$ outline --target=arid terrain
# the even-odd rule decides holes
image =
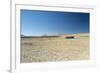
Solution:
[[[79,34],[75,34],[74,35],[73,34],[74,38],[66,38],[62,36],[58,37],[21,37],[21,48],[20,52],[21,50],[20,55],[21,63],[25,63],[38,62],[56,61],[67,61],[80,60],[84,60],[89,59],[89,33],[83,33]]]

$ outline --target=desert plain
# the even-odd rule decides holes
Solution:
[[[88,60],[89,58],[89,50],[90,52],[89,43],[89,33],[80,33],[76,34],[69,34],[75,37],[73,38],[66,38],[62,36],[56,37],[47,37],[49,36],[43,37],[21,37],[21,41],[20,46],[21,44],[20,53],[20,62],[23,63],[41,62],[48,62],[63,61],[71,61],[84,60]]]

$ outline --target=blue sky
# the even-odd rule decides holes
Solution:
[[[21,10],[21,34],[29,36],[36,36],[40,35],[53,34],[67,34],[82,33],[88,33],[89,31],[89,13],[85,13],[71,12],[64,12],[48,11],[32,10]]]

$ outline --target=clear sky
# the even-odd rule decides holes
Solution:
[[[66,34],[81,33],[88,33],[89,31],[89,13],[85,13],[71,12],[65,12],[47,11],[31,10],[21,10],[21,34],[29,36],[33,36],[31,35],[36,36],[40,35],[53,34]]]

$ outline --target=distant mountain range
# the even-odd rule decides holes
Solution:
[[[38,38],[42,38],[40,37],[44,38],[47,37],[45,38],[52,37],[60,37],[65,35],[69,36],[68,35],[72,36],[72,35],[76,36],[74,35],[85,36],[89,36],[89,33],[79,33],[75,34],[60,34],[56,35],[58,34],[53,35],[49,34],[51,35],[47,35],[35,36],[31,36],[21,35],[21,38],[33,38],[31,37]]]

